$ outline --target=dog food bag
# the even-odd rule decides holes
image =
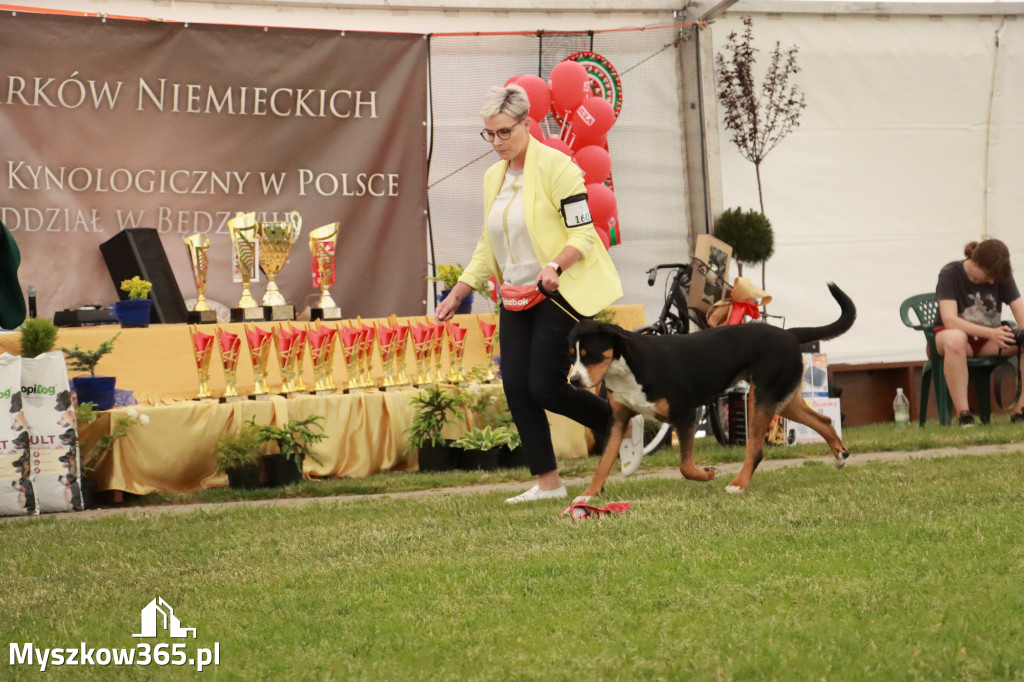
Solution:
[[[0,357],[0,516],[38,514],[38,508],[34,494],[29,465],[29,433],[23,405],[21,387],[22,357],[3,353]]]
[[[22,359],[22,393],[29,434],[30,463],[35,496],[41,512],[62,512],[82,509],[77,430],[75,415],[63,354],[58,350],[35,357]]]

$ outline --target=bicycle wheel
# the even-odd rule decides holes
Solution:
[[[726,394],[716,396],[712,402],[705,406],[705,416],[713,434],[720,445],[728,445],[728,430],[727,407],[728,400]]]

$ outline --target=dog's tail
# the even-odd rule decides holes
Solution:
[[[796,338],[800,344],[816,341],[827,340],[840,336],[851,328],[856,318],[856,308],[851,299],[833,282],[828,282],[828,289],[839,304],[841,309],[840,317],[832,323],[819,327],[800,327],[786,330]]]

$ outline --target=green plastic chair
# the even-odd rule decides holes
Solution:
[[[939,307],[934,292],[912,296],[903,301],[900,308],[900,316],[906,326],[923,332],[926,338],[929,360],[923,365],[920,392],[919,425],[924,426],[926,419],[930,382],[934,383],[935,395],[940,424],[947,425],[951,424],[953,404],[945,381],[943,359],[936,350],[934,326],[939,316]],[[969,378],[975,387],[981,423],[988,424],[991,416],[991,374],[1001,365],[1010,361],[1011,357],[988,356],[967,359]],[[916,324],[911,318],[911,312],[916,318]]]

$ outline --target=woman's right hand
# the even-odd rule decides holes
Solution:
[[[1004,349],[1016,347],[1015,337],[1012,329],[1005,325],[1001,325],[993,328],[989,338],[997,343],[999,348]]]
[[[461,302],[472,289],[469,285],[459,281],[435,309],[435,315],[436,319],[440,324],[453,318],[456,311]]]

